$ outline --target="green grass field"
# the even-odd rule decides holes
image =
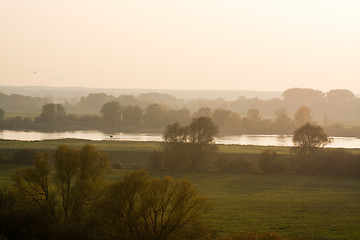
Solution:
[[[239,231],[268,232],[276,232],[284,236],[295,237],[300,237],[304,239],[327,239],[331,240],[340,239],[360,239],[360,178],[345,178],[314,176],[284,175],[243,174],[212,172],[173,171],[149,171],[150,175],[156,177],[168,175],[178,179],[184,177],[189,178],[200,192],[207,197],[214,209],[203,218],[216,233],[220,236]],[[146,158],[153,150],[162,148],[161,143],[143,143],[104,141],[98,142],[78,140],[60,140],[36,142],[8,141],[0,140],[0,151],[14,151],[18,149],[29,148],[39,150],[53,151],[58,146],[63,143],[79,148],[88,143],[93,144],[100,150],[122,158],[128,158],[127,162],[130,166],[143,165]],[[231,154],[245,155],[255,159],[260,152],[268,147],[242,146],[228,146],[220,145],[218,151]],[[0,164],[0,186],[11,184],[11,173],[24,165]],[[106,177],[115,180],[130,170],[122,169],[113,171]],[[270,147],[270,148],[285,156],[289,154],[289,148]],[[354,149],[351,153],[359,153],[360,149]],[[136,161],[137,156],[141,159]]]
[[[148,172],[153,177],[171,176],[176,179],[186,177],[190,179],[202,195],[206,196],[214,209],[204,217],[204,221],[220,236],[230,233],[241,231],[266,232],[276,232],[284,236],[293,237],[299,237],[303,239],[359,239],[360,233],[360,178],[340,178],[311,176],[279,175],[239,174],[212,172],[153,171]],[[11,185],[11,173],[22,166],[18,165],[0,164],[0,185]],[[130,170],[114,170],[107,177],[112,180],[118,179]]]
[[[191,172],[149,171],[151,176],[158,177],[169,175],[177,179],[184,177],[189,178],[200,192],[213,204],[213,210],[203,219],[220,235],[241,231],[266,232],[276,232],[284,236],[293,237],[299,237],[303,239],[360,239],[360,178],[342,178],[311,176],[279,175],[237,174],[213,172]],[[127,171],[125,170],[115,170],[108,178],[117,179]]]

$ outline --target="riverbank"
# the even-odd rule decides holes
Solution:
[[[163,140],[162,134],[146,133],[113,133],[109,134],[98,131],[86,131],[64,132],[49,132],[51,133],[32,131],[18,131],[4,130],[0,132],[0,139],[10,140],[33,141],[64,139],[79,139],[101,141],[109,140],[114,141],[132,141],[147,142],[145,141],[154,142],[162,142]],[[215,144],[232,145],[243,145],[266,146],[293,146],[292,135],[261,135],[238,135],[220,136],[215,138]],[[360,148],[360,138],[348,137],[331,137],[332,142],[324,147],[331,148]]]

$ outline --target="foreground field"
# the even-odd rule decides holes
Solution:
[[[252,175],[206,172],[199,173],[191,172],[158,172],[150,171],[151,176],[160,176],[169,175],[175,178],[188,177],[201,192],[212,203],[214,208],[211,213],[206,216],[206,222],[220,235],[240,231],[267,232],[277,232],[284,236],[299,237],[306,239],[360,239],[360,178],[337,178],[283,175]],[[124,169],[113,173],[110,177],[114,179],[123,174]]]
[[[203,218],[219,236],[240,231],[265,232],[276,232],[284,236],[297,237],[304,239],[360,239],[360,178],[343,178],[314,176],[249,174],[222,173],[213,171],[196,172],[192,171],[149,171],[150,176],[159,177],[167,175],[177,179],[184,177],[189,178],[195,186],[213,204],[213,210]],[[108,154],[112,163],[121,162],[125,166],[130,168],[137,167],[146,167],[148,158],[152,151],[162,149],[161,143],[151,142],[125,142],[103,141],[67,140],[37,141],[33,142],[0,140],[0,152],[9,156],[19,149],[33,149],[37,151],[52,153],[61,143],[80,148],[87,143],[95,145],[99,150]],[[263,149],[269,149],[277,151],[281,159],[290,155],[290,148],[284,147],[268,147],[229,145],[219,145],[219,152],[237,156],[245,156],[250,160],[256,160]],[[26,165],[0,164],[0,186],[11,185],[11,174],[17,169]],[[121,169],[112,171],[107,177],[113,181],[131,170]],[[360,149],[352,149],[351,153],[358,154]]]
[[[360,178],[339,178],[287,175],[276,175],[238,174],[210,172],[153,171],[149,171],[151,176],[158,177],[169,175],[177,179],[184,177],[189,178],[200,192],[207,197],[213,206],[213,210],[203,218],[219,236],[240,231],[265,232],[276,232],[284,236],[297,237],[304,239],[359,239],[360,235]],[[11,173],[22,165],[12,165],[0,164],[0,185],[11,185]],[[114,170],[107,177],[114,180],[125,174],[128,170]]]

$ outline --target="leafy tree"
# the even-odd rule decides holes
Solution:
[[[205,198],[201,196],[188,180],[184,179],[176,181],[169,177],[151,179],[145,171],[136,171],[127,174],[120,180],[110,185],[103,198],[98,202],[97,211],[101,214],[103,234],[113,239],[200,239],[206,233],[193,226],[201,226],[200,216],[211,209]]]
[[[123,111],[123,116],[122,123],[125,125],[140,125],[142,120],[143,115],[143,111],[140,107],[136,106],[126,106]]]
[[[284,102],[287,108],[290,109],[296,109],[300,107],[305,105],[317,110],[321,107],[325,100],[325,94],[322,92],[318,90],[311,89],[305,88],[291,88],[293,89],[288,89],[282,93],[284,101]]]
[[[38,154],[35,159],[32,167],[24,168],[17,170],[13,176],[13,179],[15,183],[15,187],[21,195],[24,200],[27,199],[31,203],[35,203],[37,208],[46,207],[48,217],[55,217],[54,203],[53,198],[50,194],[49,179],[50,181],[50,167],[49,158],[48,154]]]
[[[250,122],[253,123],[259,122],[261,119],[262,118],[259,110],[257,109],[249,109],[247,113],[247,117]]]
[[[351,91],[344,89],[333,89],[335,90],[330,90],[326,95],[327,100],[332,104],[340,103],[349,102],[353,101],[355,99],[355,95]]]
[[[283,108],[279,108],[281,109],[277,109],[275,112],[276,117],[275,124],[276,129],[279,134],[284,134],[289,132],[292,128],[292,122],[290,118],[288,117],[287,110]]]
[[[65,145],[61,145],[56,150],[54,154],[55,176],[56,183],[61,195],[62,206],[64,214],[64,221],[67,222],[70,216],[75,220],[79,220],[86,205],[88,203],[97,198],[100,194],[99,192],[103,175],[104,175],[108,165],[108,163],[105,156],[96,150],[95,146],[89,145],[85,145],[80,151]]]
[[[64,107],[60,104],[56,104],[56,121],[59,122],[64,122],[66,118],[66,112]]]
[[[212,121],[209,117],[197,117],[199,118],[194,118],[188,128],[189,133],[190,153],[190,163],[192,169],[198,169],[202,167],[216,149],[215,141],[215,137],[218,133],[218,128]]]
[[[218,133],[218,128],[212,120],[208,117],[199,117],[193,119],[189,127],[189,139],[190,143],[197,144],[209,144],[214,143],[215,137]]]
[[[222,132],[229,132],[233,133],[239,131],[241,126],[241,118],[238,114],[233,112],[229,110],[226,110],[222,108],[218,108],[216,109],[215,109],[212,115],[212,119],[216,125],[220,128]]]
[[[325,146],[327,144],[331,142],[330,138],[328,136],[320,126],[309,124],[311,123],[306,123],[306,124],[297,129],[293,134],[293,141],[295,149],[298,153],[303,165],[302,167],[306,167],[307,162],[314,153]]]
[[[299,127],[307,123],[310,123],[312,117],[311,116],[311,112],[312,110],[306,106],[302,106],[295,112],[294,117],[294,123],[296,127]]]
[[[86,96],[81,97],[79,102],[77,103],[75,107],[82,111],[86,110],[87,111],[91,113],[93,113],[98,112],[101,107],[106,103],[113,101],[115,101],[115,98],[104,93],[90,93],[89,95],[85,97]]]
[[[55,175],[50,174],[50,169],[49,156],[46,154],[38,154],[35,159],[33,166],[19,170],[14,174],[13,205],[6,204],[10,208],[7,214],[9,218],[6,231],[8,236],[17,236],[10,239],[89,239],[88,230],[92,229],[89,223],[90,207],[94,201],[103,195],[103,189],[104,183],[102,178],[107,168],[107,163],[106,158],[91,145],[86,145],[80,150],[74,149],[62,144],[56,150],[54,156],[54,161]],[[50,180],[50,176],[54,176],[54,181]],[[55,183],[56,188],[50,184]]]
[[[189,137],[188,133],[189,131],[188,127],[183,127],[177,122],[167,126],[163,135],[163,138],[165,142],[164,151],[166,155],[165,161],[166,167],[173,169],[174,168],[178,168],[183,169],[189,167],[189,147],[188,140],[189,142]]]
[[[100,112],[103,116],[103,118],[105,122],[107,128],[118,128],[122,119],[122,114],[123,108],[118,102],[114,101],[112,101],[104,104],[101,109]]]
[[[217,126],[221,128],[225,127],[229,117],[230,116],[232,112],[230,110],[226,110],[221,108],[216,108],[218,109],[215,109],[212,115],[212,119]]]
[[[161,128],[165,126],[166,126],[167,118],[167,112],[168,112],[166,107],[162,105],[155,103],[154,104],[150,104],[145,110],[144,117],[144,123],[146,127],[151,128]]]
[[[351,91],[344,89],[337,89],[333,90],[330,90],[327,94],[327,103],[329,107],[325,110],[327,115],[331,116],[332,120],[342,118],[342,122],[346,119],[353,119],[357,117],[355,116],[360,116],[359,98],[355,98],[357,97]]]
[[[179,168],[186,168],[197,169],[201,168],[212,153],[216,150],[216,145],[213,143],[218,132],[218,128],[209,117],[197,117],[199,118],[194,118],[189,126],[183,127],[178,123],[175,123],[166,127],[163,137],[165,141],[165,151],[168,155],[168,161],[172,164]]]
[[[173,110],[169,110],[167,116],[168,114],[168,118],[167,122],[169,123],[174,122],[178,122],[183,125],[188,124],[191,120],[191,115],[189,110],[185,108],[181,108],[183,109]]]
[[[14,185],[7,197],[11,200],[11,204],[7,203],[7,212],[2,214],[6,214],[5,230],[7,236],[11,239],[49,239],[51,235],[51,226],[55,225],[57,221],[56,206],[56,197],[50,186],[50,171],[49,156],[46,154],[38,154],[35,159],[33,166],[17,170],[13,175]]]
[[[163,135],[163,139],[168,143],[175,143],[173,144],[180,143],[186,143],[188,140],[188,129],[187,127],[183,127],[177,122],[173,124],[167,126]]]
[[[197,112],[195,113],[193,117],[195,118],[203,116],[204,117],[211,117],[212,113],[211,109],[208,107],[201,107],[203,108],[199,108]]]
[[[66,118],[66,114],[65,109],[61,104],[56,104],[50,103],[48,104],[47,104],[42,107],[42,111],[40,115],[37,119],[37,121],[51,123],[60,123],[64,122]]]
[[[138,100],[135,96],[126,94],[125,94],[118,96],[116,99],[118,102],[125,106],[135,106],[139,105],[139,101]]]
[[[244,130],[249,133],[257,133],[261,132],[262,126],[262,117],[259,110],[257,109],[249,109],[245,118],[244,117],[242,121],[244,129]]]

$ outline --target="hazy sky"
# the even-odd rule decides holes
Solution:
[[[116,88],[225,89],[280,91],[294,87],[312,88],[326,91],[330,89],[345,88],[356,93],[360,93],[360,0],[243,0],[125,0],[0,0],[0,85],[32,85]]]

